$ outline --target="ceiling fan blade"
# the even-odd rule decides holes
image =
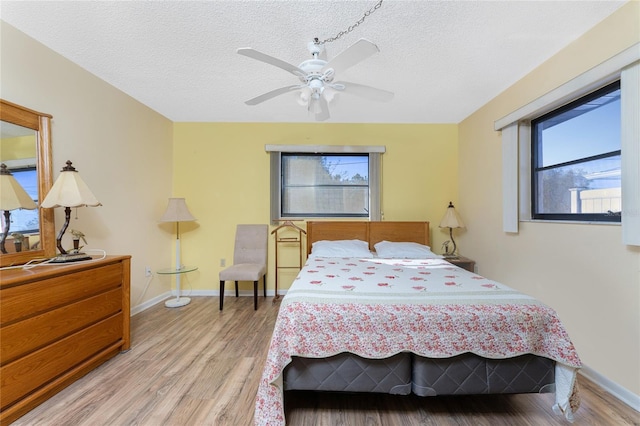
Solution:
[[[360,62],[378,52],[379,52],[379,48],[373,43],[365,39],[361,39],[340,53],[328,62],[323,69],[332,68],[337,72],[341,72]]]
[[[343,92],[366,98],[370,100],[382,102],[388,102],[394,98],[394,93],[386,90],[380,89],[365,85],[355,83],[340,81],[333,84],[330,86],[338,86],[334,88]],[[343,89],[340,89],[342,85]]]
[[[298,67],[287,62],[263,53],[251,48],[239,48],[236,53],[255,59],[280,68],[298,77],[303,77],[307,74]]]
[[[293,86],[288,86],[276,89],[246,101],[245,100],[245,104],[250,105],[256,105],[270,99],[293,90],[299,89],[306,86],[302,85],[291,85]]]

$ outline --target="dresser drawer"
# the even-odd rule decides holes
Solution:
[[[42,281],[35,281],[12,287],[2,288],[0,303],[0,322],[3,326],[27,317],[33,316],[56,308],[121,286],[123,281],[123,270],[121,264],[111,264],[74,273],[55,277]]]
[[[123,329],[122,312],[108,318],[15,361],[0,367],[0,378],[2,399],[0,408],[4,409],[29,393],[46,384],[74,367],[81,361],[87,359],[108,347],[122,341]]]
[[[14,268],[3,271],[0,278],[0,426],[8,425],[45,400],[120,352],[129,349],[130,342],[130,256],[107,256],[91,261],[60,265],[42,265],[28,269]]]
[[[122,307],[122,295],[120,289],[113,289],[105,293],[85,299],[10,325],[2,328],[0,332],[0,364],[5,364],[17,358],[40,348],[121,311]]]

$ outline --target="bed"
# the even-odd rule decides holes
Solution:
[[[307,223],[307,262],[282,300],[256,400],[255,423],[262,425],[285,424],[284,401],[286,393],[301,390],[344,392],[375,392],[423,396],[506,393],[556,392],[553,410],[571,420],[580,403],[575,374],[582,364],[575,349],[555,311],[537,300],[499,283],[457,267],[429,251],[429,222],[326,222],[312,221]]]

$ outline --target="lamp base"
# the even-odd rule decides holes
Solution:
[[[68,253],[66,254],[62,254],[50,260],[50,263],[66,263],[90,260],[93,258],[85,253]]]
[[[186,305],[190,303],[191,299],[187,297],[179,297],[177,298],[173,298],[166,301],[165,304],[166,307],[171,308],[181,307]]]

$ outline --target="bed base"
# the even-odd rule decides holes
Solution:
[[[381,360],[366,359],[350,353],[342,353],[332,357],[320,359],[294,357],[291,363],[284,370],[284,391],[299,390],[353,392],[371,392],[395,394],[416,394],[420,396],[508,393],[534,393],[555,391],[555,361],[533,355],[524,355],[510,359],[492,360],[468,353],[449,358],[438,359],[426,358],[406,352]],[[308,221],[307,226],[307,253],[311,252],[313,242],[320,240],[358,239],[369,242],[369,248],[373,250],[376,243],[383,240],[394,241],[410,241],[430,246],[429,222]]]
[[[555,375],[555,362],[550,359],[529,354],[507,359],[489,359],[468,353],[449,358],[436,359],[422,357],[406,352],[384,359],[366,359],[350,353],[343,353],[323,359],[293,357],[292,362],[284,369],[284,390],[302,390],[344,392],[370,392],[406,395],[413,393],[419,396],[497,394],[520,393],[542,393],[554,391]]]

